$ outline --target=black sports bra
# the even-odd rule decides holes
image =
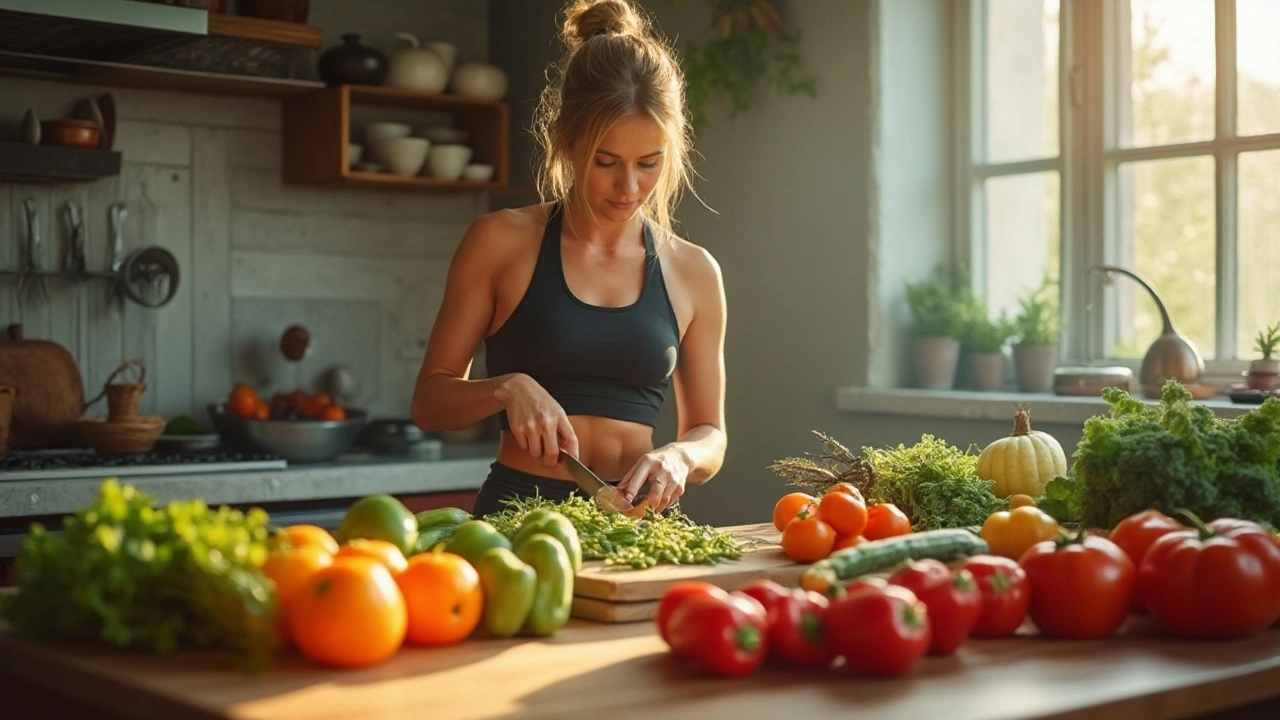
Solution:
[[[591,415],[655,425],[678,359],[679,331],[675,313],[668,297],[651,230],[646,222],[644,229],[646,259],[643,289],[636,303],[623,307],[603,307],[587,304],[573,295],[564,277],[561,254],[562,211],[554,208],[542,239],[536,266],[527,291],[503,326],[485,340],[488,377],[521,371],[533,378],[563,407],[567,415]],[[505,412],[499,415],[503,429],[509,428]]]

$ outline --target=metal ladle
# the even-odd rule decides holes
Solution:
[[[1150,285],[1134,272],[1116,266],[1100,265],[1092,267],[1090,271],[1103,273],[1109,283],[1116,273],[1130,277],[1149,293],[1161,315],[1163,326],[1161,334],[1151,345],[1144,356],[1139,375],[1139,380],[1147,397],[1159,398],[1162,385],[1167,379],[1174,379],[1185,385],[1198,385],[1204,372],[1203,359],[1192,341],[1177,331],[1169,314],[1161,299]]]

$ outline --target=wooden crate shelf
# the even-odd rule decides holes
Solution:
[[[508,184],[509,129],[509,108],[505,103],[484,101],[452,95],[425,93],[395,88],[364,86],[339,86],[284,99],[283,142],[284,181],[288,184],[387,190],[392,189],[450,192],[481,191],[504,188]],[[363,172],[350,169],[347,146],[351,135],[352,106],[377,106],[431,112],[447,112],[454,116],[456,126],[467,130],[471,135],[472,162],[491,164],[495,169],[493,179],[482,183],[443,181],[425,176],[401,177],[389,173]]]
[[[0,182],[76,182],[91,181],[118,175],[121,168],[121,152],[94,149],[66,147],[46,144],[37,145],[15,142],[0,142]]]

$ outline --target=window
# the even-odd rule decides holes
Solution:
[[[1017,312],[1017,300],[1047,280],[1060,284],[1063,305],[1063,361],[1112,360],[1136,364],[1163,327],[1156,305],[1139,285],[1121,277],[1108,284],[1091,266],[1117,264],[1140,274],[1160,295],[1179,330],[1195,342],[1211,374],[1228,375],[1256,355],[1252,340],[1265,325],[1280,321],[1280,45],[1274,41],[1280,18],[1278,0],[970,0],[962,5],[956,45],[960,115],[957,134],[957,225],[961,256],[970,257],[975,284],[995,311]]]

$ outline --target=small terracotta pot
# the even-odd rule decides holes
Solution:
[[[1002,352],[982,352],[969,355],[970,371],[974,387],[977,391],[992,392],[1000,390],[1004,384],[1006,365],[1006,355]]]
[[[960,348],[959,339],[944,337],[915,337],[913,341],[914,363],[918,388],[949,390],[954,387]]]

